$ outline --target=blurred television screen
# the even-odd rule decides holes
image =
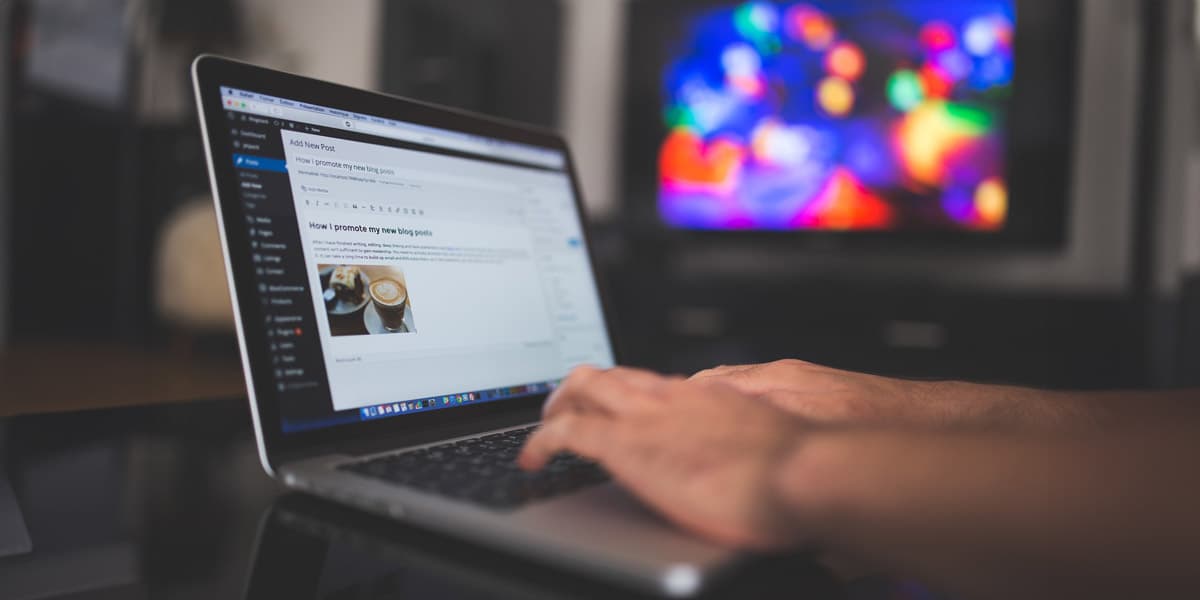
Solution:
[[[1004,229],[1010,217],[1007,126],[1014,86],[1016,26],[1016,0],[814,0],[796,3],[744,2],[690,9],[666,46],[667,61],[660,65],[662,135],[657,148],[657,208],[662,221],[675,228],[710,230],[821,230],[998,232]]]

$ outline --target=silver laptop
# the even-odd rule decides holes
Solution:
[[[738,556],[677,530],[610,482],[603,469],[579,457],[561,456],[541,473],[523,473],[513,464],[516,453],[537,422],[546,396],[574,365],[617,365],[604,303],[594,273],[577,184],[565,142],[554,133],[204,55],[193,63],[194,84],[227,267],[255,431],[263,466],[285,485],[361,509],[626,583],[642,590],[675,596],[693,595]]]

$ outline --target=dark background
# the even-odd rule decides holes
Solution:
[[[1086,2],[1064,39],[1073,39],[1072,123],[1046,144],[1072,149],[1065,200],[1068,216],[1061,246],[994,248],[885,242],[864,248],[829,235],[701,237],[672,235],[644,218],[654,201],[648,189],[629,183],[645,172],[652,142],[637,133],[640,84],[654,68],[643,55],[659,33],[652,1],[590,3],[550,0],[411,0],[354,3],[325,17],[303,7],[282,12],[269,0],[208,2],[23,0],[6,3],[4,113],[9,129],[0,203],[7,215],[0,259],[9,275],[0,289],[0,345],[13,351],[52,344],[171,352],[182,359],[232,362],[234,343],[228,328],[208,320],[198,325],[158,305],[158,263],[169,223],[208,192],[186,73],[187,60],[202,49],[221,52],[294,70],[546,126],[563,128],[576,144],[627,362],[680,372],[726,363],[799,357],[849,368],[918,377],[956,377],[1060,387],[1137,387],[1181,385],[1197,377],[1188,219],[1199,203],[1187,177],[1196,150],[1193,34],[1187,2]],[[111,58],[120,77],[88,83],[100,70],[65,71],[76,83],[64,86],[54,75],[64,40]]]
[[[237,595],[252,564],[256,524],[278,491],[256,464],[222,267],[186,66],[199,51],[214,51],[300,73],[562,129],[571,140],[582,173],[602,274],[613,295],[618,339],[628,363],[683,373],[719,364],[797,357],[853,369],[911,377],[946,377],[1064,388],[1165,388],[1200,384],[1200,135],[1197,125],[1197,47],[1190,1],[1084,0],[1077,17],[1069,132],[1045,141],[1072,150],[1063,200],[1068,214],[1061,245],[999,248],[889,243],[864,246],[830,235],[702,237],[672,235],[641,218],[655,200],[630,182],[653,152],[636,133],[637,78],[660,26],[639,16],[653,0],[24,0],[0,0],[0,502],[11,479],[41,553],[29,561],[86,578],[96,573],[96,597],[207,597]],[[11,560],[0,571],[41,576]],[[66,581],[52,571],[43,580]]]

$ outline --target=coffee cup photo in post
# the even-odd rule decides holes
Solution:
[[[394,265],[344,265],[322,264],[317,267],[324,310],[332,336],[377,335],[415,333],[414,317],[407,281],[402,269]]]

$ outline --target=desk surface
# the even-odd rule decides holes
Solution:
[[[246,394],[241,366],[231,339],[228,351],[219,357],[193,355],[186,352],[149,349],[124,345],[65,343],[24,344],[13,348],[0,349],[0,380],[4,387],[0,395],[0,417],[25,414],[73,411],[97,408],[187,402],[205,398],[233,397]]]
[[[33,553],[0,558],[0,598],[500,598],[633,597],[628,591],[479,547],[283,491],[259,468],[243,403],[233,401],[210,402],[19,417],[0,422],[0,450],[33,541]],[[844,585],[804,557],[779,557],[750,566],[717,590],[713,597],[798,598],[929,598],[912,587],[873,581]]]

